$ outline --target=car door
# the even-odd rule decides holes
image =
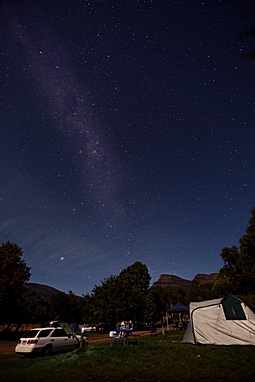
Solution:
[[[68,336],[66,332],[61,328],[56,328],[52,334],[51,335],[51,342],[53,346],[53,351],[56,352],[64,351],[68,349]]]
[[[42,350],[44,347],[44,346],[50,343],[54,344],[50,341],[52,340],[51,335],[53,331],[52,327],[51,329],[47,328],[48,329],[44,329],[40,330],[40,331],[37,337],[38,339],[38,346],[36,347],[40,347]]]

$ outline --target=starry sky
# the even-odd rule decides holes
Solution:
[[[217,272],[224,265],[220,255],[223,247],[237,245],[247,226],[255,203],[255,96],[254,92],[255,62],[244,57],[244,53],[255,47],[255,39],[241,37],[244,32],[255,27],[255,2],[246,0],[65,0],[2,1],[0,7],[0,100],[1,104],[0,123],[1,140],[0,161],[1,174],[0,195],[0,242],[12,241],[23,248],[23,256],[31,270],[30,282],[42,283],[66,292],[71,290],[78,295],[91,293],[95,285],[137,261],[147,264],[153,283],[164,273],[192,280],[196,274]]]

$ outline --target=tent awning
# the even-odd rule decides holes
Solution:
[[[166,312],[169,313],[188,313],[189,309],[189,308],[180,302],[178,301],[176,305],[171,308],[167,309]]]

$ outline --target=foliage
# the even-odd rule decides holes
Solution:
[[[179,287],[175,293],[176,302],[179,301],[183,303],[185,306],[187,303],[187,296],[184,290],[180,287]]]
[[[97,286],[93,289],[91,299],[87,307],[87,317],[89,317],[92,322],[97,323],[103,322],[116,324],[118,321],[129,320],[140,322],[144,321],[144,314],[146,303],[146,296],[148,292],[150,280],[151,279],[148,271],[147,266],[138,261],[120,272],[119,276],[111,276],[103,281],[101,285]]]
[[[157,321],[158,317],[158,300],[157,295],[153,289],[151,289],[147,295],[146,298],[146,308],[144,314],[144,319],[146,323],[154,323]]]
[[[52,320],[60,320],[64,322],[68,322],[69,314],[69,308],[67,294],[63,292],[59,291],[50,298],[50,309]]]
[[[1,319],[10,322],[10,320],[16,319],[20,315],[21,303],[22,294],[24,290],[24,284],[29,280],[30,276],[30,268],[27,266],[25,261],[22,257],[23,251],[16,243],[7,242],[2,244],[0,248],[0,313]]]
[[[59,292],[53,295],[52,296],[49,303],[50,305],[50,315],[53,320],[58,320],[69,323],[74,322],[81,322],[81,298],[77,296],[71,291],[67,294],[63,292],[59,291]]]
[[[146,296],[148,292],[151,278],[149,274],[147,266],[137,261],[132,265],[122,271],[119,276],[120,288],[121,286],[120,292],[122,289],[122,301],[125,307],[123,313],[124,314],[123,319],[131,319],[136,322],[140,323],[144,321],[144,313],[146,305]]]
[[[121,304],[120,303],[121,298],[120,296],[119,285],[117,276],[110,276],[109,278],[104,280],[101,286],[97,286],[93,289],[91,299],[87,307],[87,313],[86,317],[93,323],[108,322],[115,322],[120,319]]]
[[[69,291],[68,296],[67,294],[68,300],[70,316],[69,315],[70,319],[68,322],[74,322],[78,323],[81,322],[82,316],[82,304],[83,300],[82,298],[77,296],[71,291]]]
[[[176,297],[176,291],[170,286],[166,286],[168,287],[160,288],[156,288],[156,291],[158,295],[160,306],[158,304],[158,310],[159,310],[161,315],[165,313],[166,309],[177,303],[178,299],[177,295]]]
[[[246,230],[246,234],[239,240],[239,247],[233,246],[230,248],[223,248],[221,255],[225,265],[220,270],[215,282],[213,289],[214,296],[225,294],[249,295],[255,293],[255,207],[251,212],[252,216],[249,222],[249,225]]]
[[[191,285],[191,289],[189,294],[188,299],[189,302],[194,301],[201,301],[211,299],[213,298],[212,290],[214,284],[211,282],[201,282],[197,280],[193,280]]]
[[[47,321],[48,321],[49,313],[49,305],[47,301],[37,292],[30,290],[26,289],[22,296],[22,307],[21,322],[25,323],[43,323]]]
[[[166,310],[175,305],[179,301],[186,305],[187,301],[187,297],[185,293],[182,288],[174,289],[170,286],[165,287],[154,287],[150,288],[147,298],[145,314],[145,321],[148,323],[159,321],[162,321],[162,325],[166,312]]]
[[[240,38],[243,39],[247,39],[254,38],[255,36],[255,29],[248,29],[250,30],[245,30],[244,32],[240,34]],[[244,57],[250,59],[254,61],[255,59],[255,50],[253,49],[249,49],[251,50],[245,51],[244,50],[244,54],[243,52]]]

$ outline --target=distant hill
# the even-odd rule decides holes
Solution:
[[[26,285],[27,289],[37,292],[47,301],[49,301],[52,295],[56,294],[56,293],[60,292],[60,291],[52,287],[41,284],[33,283],[27,283]]]
[[[178,289],[179,288],[183,289],[186,294],[188,294],[191,288],[192,281],[196,280],[200,283],[214,282],[214,281],[218,273],[214,273],[210,274],[197,274],[194,278],[193,280],[188,280],[182,278],[177,276],[173,275],[164,274],[160,275],[159,280],[152,284],[152,288],[156,287],[160,287],[162,288],[170,286],[174,289]],[[53,295],[60,292],[60,291],[52,287],[46,285],[35,283],[27,283],[26,287],[30,290],[37,292],[48,302]]]
[[[217,275],[217,273],[213,273],[209,275],[207,274],[198,274],[195,276],[193,280],[188,280],[182,278],[177,276],[173,275],[164,274],[160,275],[159,280],[153,283],[152,288],[155,287],[160,287],[162,288],[170,286],[174,289],[178,289],[179,288],[183,289],[186,294],[188,294],[191,288],[192,281],[196,280],[201,283],[214,282],[215,279]]]
[[[218,273],[213,273],[211,274],[197,274],[194,279],[195,280],[199,281],[201,283],[214,282],[216,277]]]

